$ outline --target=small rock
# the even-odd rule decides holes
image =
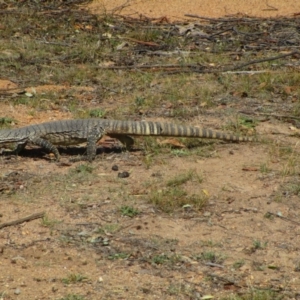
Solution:
[[[129,177],[129,172],[126,171],[118,173],[118,178],[125,178]]]
[[[113,165],[112,168],[113,171],[118,171],[119,169],[117,165]]]
[[[16,288],[14,292],[14,294],[19,295],[21,292],[19,288]]]

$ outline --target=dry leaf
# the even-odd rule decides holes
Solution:
[[[202,192],[207,196],[209,196],[209,192],[207,190],[203,189],[202,188]]]
[[[169,138],[171,139],[167,139],[158,143],[161,145],[164,144],[168,144],[174,146],[172,147],[185,148],[185,145],[184,145],[177,140],[175,139]]]

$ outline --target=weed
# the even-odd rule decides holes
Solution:
[[[107,257],[109,258],[107,259],[112,260],[123,259],[127,259],[130,255],[126,253],[122,253],[122,252],[120,253],[116,253]]]
[[[72,273],[73,274],[70,274],[65,278],[62,279],[62,283],[67,284],[74,284],[80,282],[87,281],[88,278],[85,276],[80,274],[76,274]]]
[[[288,186],[288,190],[290,191],[295,195],[299,195],[300,193],[300,183],[296,183],[294,184],[289,184]]]
[[[275,217],[274,214],[273,214],[269,212],[267,212],[266,214],[265,212],[264,218],[271,220],[274,220]]]
[[[267,242],[262,242],[258,240],[254,240],[253,243],[253,248],[257,250],[265,249],[267,246]]]
[[[260,166],[260,172],[264,174],[269,173],[272,171],[270,168],[269,168],[267,163],[262,163]]]
[[[152,258],[152,262],[155,264],[163,264],[169,260],[168,256],[164,254],[160,255],[157,255]]]
[[[295,266],[294,271],[296,272],[300,272],[300,261],[298,261]]]
[[[154,191],[150,194],[149,201],[155,205],[160,209],[165,212],[169,213],[173,211],[186,205],[190,205],[197,210],[201,210],[207,204],[208,198],[204,193],[201,195],[195,195],[197,194],[190,195],[185,191],[180,188],[177,187],[173,188],[167,188],[162,190]]]
[[[245,261],[243,260],[239,260],[235,262],[234,261],[233,267],[234,269],[238,269],[242,267],[245,263]]]
[[[289,156],[287,159],[286,163],[285,163],[281,172],[282,175],[285,176],[295,175],[297,172],[297,167],[299,163],[298,154],[296,151],[293,151]]]
[[[230,121],[227,125],[223,127],[225,131],[226,130],[231,130],[236,133],[239,134],[246,134],[253,133],[255,128],[257,124],[257,121],[251,118],[248,118],[241,116],[237,117],[236,117],[234,121]]]
[[[41,219],[42,226],[48,227],[52,227],[57,224],[61,223],[61,221],[55,220],[48,219],[50,218],[46,215],[42,218],[42,221]]]
[[[191,286],[190,284],[185,284],[176,282],[178,283],[174,284],[170,284],[167,289],[167,293],[174,296],[178,299],[179,296],[177,295],[183,295],[187,296],[187,299],[196,299],[199,297],[195,298],[194,295],[195,297],[195,291]],[[204,296],[203,299],[205,299]],[[209,299],[208,297],[207,299]]]
[[[96,231],[95,229],[95,233],[105,234],[108,233],[113,233],[119,230],[120,229],[120,225],[118,224],[108,223],[110,224],[106,224],[101,227],[99,227]]]
[[[168,256],[169,255],[163,254],[159,254],[161,255],[157,255],[153,256],[151,260],[153,264],[160,265],[166,264],[171,265],[173,265],[181,261],[181,256],[176,254]]]
[[[162,189],[158,189],[157,187],[153,188],[150,196],[149,201],[154,204],[164,212],[171,212],[178,208],[186,207],[187,205],[199,210],[203,208],[207,202],[208,198],[204,193],[201,195],[189,194],[182,188],[180,186],[185,184],[189,181],[195,179],[199,184],[202,180],[202,177],[198,175],[195,171],[188,171],[188,172],[175,176],[166,183],[166,187]]]
[[[170,152],[177,157],[185,157],[191,155],[191,154],[188,150],[184,149],[174,149]]]
[[[135,105],[138,107],[140,107],[144,105],[145,103],[145,98],[143,97],[139,97],[139,96],[135,98]]]
[[[74,171],[78,173],[92,173],[93,169],[94,168],[90,165],[84,164],[79,164],[81,165],[76,166]]]
[[[105,116],[106,112],[104,110],[100,109],[92,109],[94,110],[90,110],[89,113],[89,117],[94,118],[103,118]]]
[[[5,128],[10,126],[11,124],[16,122],[13,118],[7,117],[1,117],[0,120],[0,128]]]
[[[139,211],[134,208],[130,206],[122,206],[120,209],[122,215],[125,216],[131,217],[131,218],[139,214]]]
[[[189,171],[186,173],[177,175],[177,176],[169,180],[166,185],[169,187],[175,187],[183,184],[192,179],[196,173],[193,171]],[[201,182],[200,178],[198,176],[199,181]]]
[[[200,254],[201,255],[197,255],[196,254],[195,259],[204,261],[209,262],[216,263],[220,264],[223,263],[226,258],[224,255],[221,255],[216,253],[212,251],[207,251]]]
[[[279,300],[284,299],[281,297],[283,296],[278,293],[274,291],[270,290],[262,290],[252,289],[246,294],[241,296],[233,295],[220,298],[220,300]]]
[[[61,300],[85,300],[85,298],[83,296],[74,294],[68,294],[67,296],[63,296],[65,297],[58,299]]]
[[[215,242],[212,240],[203,240],[205,241],[200,241],[200,245],[203,247],[222,247],[222,244],[218,243],[219,242]]]

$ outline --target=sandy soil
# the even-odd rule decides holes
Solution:
[[[95,0],[88,6],[94,11],[103,12],[103,10],[121,12],[122,14],[137,17],[141,15],[153,18],[160,18],[165,16],[170,20],[181,20],[186,19],[185,14],[190,14],[214,18],[239,14],[263,18],[281,16],[290,16],[294,14],[300,13],[300,2],[291,0],[284,1],[280,0],[265,1],[255,0],[246,1],[234,0],[227,1],[225,0],[203,0],[199,1],[189,0],[175,0],[171,1],[149,0],[140,1],[110,0]]]
[[[216,145],[210,156],[203,158],[192,156],[184,157],[161,154],[148,169],[143,152],[115,153],[97,157],[91,174],[79,171],[76,164],[68,164],[69,151],[62,151],[63,164],[56,164],[41,150],[29,149],[20,157],[0,157],[1,179],[0,224],[38,212],[46,212],[47,219],[0,228],[0,299],[60,299],[69,300],[98,299],[208,299],[211,294],[216,300],[223,295],[237,292],[241,294],[253,287],[283,292],[283,299],[299,299],[300,282],[299,275],[299,196],[289,193],[281,195],[282,201],[276,201],[276,196],[286,178],[274,175],[287,163],[273,158],[270,147],[262,143],[240,144],[221,143]],[[166,16],[168,20],[182,20],[185,14],[195,14],[214,18],[226,15],[241,14],[263,17],[300,13],[300,4],[295,1],[205,1],[153,1],[128,2],[122,13],[134,16],[144,15],[148,17],[158,18]],[[171,215],[162,213],[146,201],[152,188],[188,170],[193,170],[204,178],[202,182],[192,181],[185,187],[196,194],[209,194],[209,202],[206,208],[199,213],[187,208]],[[52,120],[71,118],[71,113],[53,109],[32,115],[32,110],[21,104],[15,106],[0,102],[1,114],[19,121],[15,127]],[[279,132],[279,139],[289,133],[288,125],[274,121],[260,124],[257,128],[258,133],[276,140],[272,133]],[[125,1],[94,1],[89,7],[93,12],[113,9],[123,5]],[[127,205],[135,207],[141,213],[133,218],[120,214],[120,208]],[[112,168],[116,163],[120,170],[130,171],[130,178],[120,180]],[[16,84],[6,79],[0,81],[0,89],[19,88]],[[38,93],[47,90],[61,90],[64,86],[35,87]],[[220,124],[220,120],[206,116],[203,125]],[[288,140],[296,152],[298,138],[291,136]],[[261,173],[261,168],[266,163],[273,172]],[[76,298],[66,295],[83,295]]]

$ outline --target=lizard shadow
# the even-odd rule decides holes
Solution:
[[[22,150],[18,155],[18,156],[26,158],[37,159],[42,159],[48,161],[54,160],[50,157],[49,152],[48,152],[41,148],[32,146],[34,147],[28,147]],[[60,154],[63,159],[70,158],[68,159],[76,158],[76,156],[82,156],[86,155],[86,147],[70,146],[66,147],[59,147],[57,148]],[[124,148],[119,146],[115,146],[111,147],[97,147],[96,155],[115,153],[120,153],[128,151]],[[9,159],[15,156],[11,151],[5,151],[1,154]],[[130,152],[136,152],[142,149],[130,149]]]

